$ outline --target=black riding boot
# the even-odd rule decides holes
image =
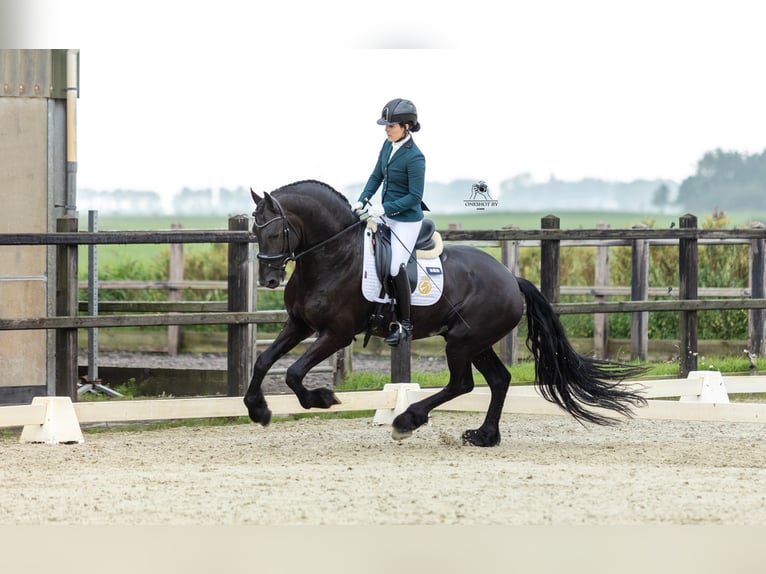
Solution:
[[[394,346],[407,339],[411,336],[413,327],[410,321],[410,315],[411,295],[409,282],[404,264],[403,264],[399,270],[398,274],[392,278],[392,283],[396,305],[396,314],[398,321],[391,323],[392,330],[385,340],[387,344]]]

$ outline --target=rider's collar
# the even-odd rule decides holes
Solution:
[[[411,139],[411,134],[409,133],[401,139],[397,141],[392,143],[393,150],[397,150],[398,149]]]

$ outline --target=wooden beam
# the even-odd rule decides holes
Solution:
[[[698,318],[696,309],[682,309],[679,318],[679,377],[685,377],[690,372],[696,370],[698,362],[697,341],[697,334]],[[684,238],[679,241],[679,296],[686,300],[696,300],[698,296],[698,246],[696,238]],[[697,217],[691,214],[685,214],[679,220],[680,229],[697,229]]]
[[[29,424],[44,424],[47,410],[47,405],[16,405],[14,406],[6,406],[0,407],[0,428],[5,427],[23,426]]]
[[[259,311],[255,312],[235,312],[156,314],[77,316],[42,318],[0,319],[0,330],[53,329],[137,326],[194,325],[264,323],[283,323],[287,316],[286,311]]]
[[[445,241],[552,240],[570,241],[593,240],[609,240],[621,242],[639,239],[678,241],[683,238],[694,238],[702,240],[734,240],[766,238],[766,229],[658,229],[648,228],[643,230],[629,229],[575,229],[571,230],[551,229],[530,230],[512,229],[488,230],[468,230],[448,229],[439,231]],[[0,245],[61,245],[118,244],[219,243],[248,241],[256,242],[255,236],[248,231],[208,230],[186,230],[182,231],[120,231],[41,233],[0,233]]]
[[[252,341],[249,324],[245,323],[228,324],[227,355],[228,396],[235,396],[243,395],[247,386],[252,360]],[[232,243],[228,244],[228,312],[249,312],[251,299],[250,247],[247,242]],[[247,230],[251,222],[247,216],[241,215],[229,218],[229,229],[233,231],[238,230]]]
[[[241,397],[217,397],[212,398],[166,399],[119,401],[80,402],[73,405],[80,423],[104,422],[123,422],[136,421],[247,416],[247,410]],[[356,391],[335,394],[341,402],[328,409],[304,409],[294,395],[268,395],[267,400],[272,414],[281,415],[329,412],[360,411],[394,407],[396,400],[396,391]]]
[[[224,243],[232,241],[255,241],[255,236],[246,231],[234,232],[223,230],[199,230],[195,231],[185,230],[183,231],[115,231],[81,232],[35,233],[10,233],[0,234],[0,245],[70,245],[115,244],[119,245],[136,244],[206,243]]]
[[[57,396],[68,397],[74,402],[77,398],[77,380],[78,332],[72,323],[65,327],[57,330],[55,334],[56,361],[55,366],[55,392]],[[55,312],[58,317],[77,315],[78,311],[78,292],[77,288],[78,264],[78,250],[76,245],[59,245],[56,250],[56,280],[55,284],[56,294]],[[65,216],[57,219],[57,229],[61,232],[77,231],[78,227],[78,219],[74,216]]]

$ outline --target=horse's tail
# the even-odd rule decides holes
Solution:
[[[525,297],[528,326],[527,346],[535,358],[535,384],[545,399],[558,405],[579,421],[586,421],[601,425],[615,424],[615,419],[588,410],[585,406],[605,408],[627,416],[632,414],[631,406],[642,406],[646,404],[645,398],[633,390],[630,385],[619,385],[623,379],[639,376],[645,372],[645,368],[617,363],[586,357],[577,353],[566,338],[563,326],[550,304],[534,284],[522,278],[516,278]]]

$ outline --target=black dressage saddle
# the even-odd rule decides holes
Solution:
[[[390,266],[392,254],[392,241],[399,241],[396,237],[392,235],[390,227],[384,224],[378,224],[377,229],[373,234],[373,244],[376,272],[381,283],[385,294],[391,295],[385,287],[389,284],[390,274]],[[427,251],[432,250],[437,246],[434,238],[435,224],[431,219],[424,219],[420,231],[415,247],[415,251]],[[406,265],[407,275],[412,292],[417,284],[418,275],[416,254],[414,251]]]

